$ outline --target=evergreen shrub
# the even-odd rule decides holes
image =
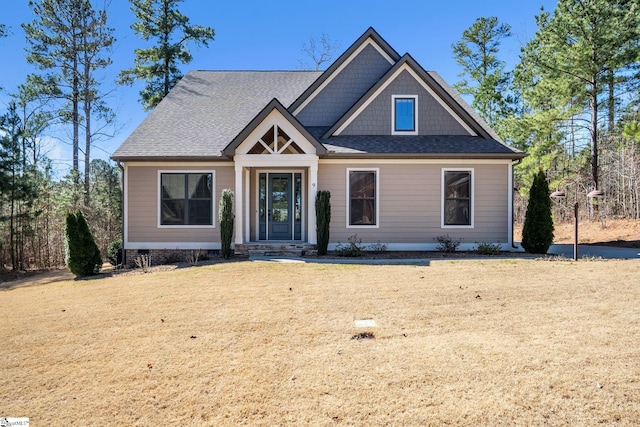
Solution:
[[[95,242],[91,232],[82,213],[79,211],[76,213],[68,213],[66,218],[65,261],[70,271],[78,277],[84,277],[98,273],[102,263],[102,258],[98,247]]]
[[[551,201],[549,195],[549,189],[544,172],[540,170],[535,177],[530,190],[529,199],[522,234],[522,246],[527,252],[537,254],[546,254],[553,241],[554,235],[554,228],[551,209]]]
[[[325,190],[319,190],[316,195],[316,217],[317,249],[319,255],[326,255],[328,247],[331,216],[330,192]]]

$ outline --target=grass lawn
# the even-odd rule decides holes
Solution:
[[[29,417],[33,426],[58,425],[443,425],[636,425],[640,423],[640,261],[442,260],[427,266],[375,266],[238,262],[136,275],[120,275],[96,280],[62,281],[0,290],[3,315],[0,324],[0,417]],[[376,327],[355,327],[354,320],[374,319]],[[373,333],[374,339],[351,339],[363,333]]]

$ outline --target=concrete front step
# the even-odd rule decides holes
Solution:
[[[250,249],[248,252],[249,256],[295,256],[299,257],[303,255],[303,250],[301,249],[273,250],[275,249]]]
[[[248,244],[235,245],[235,253],[238,254],[253,256],[294,256],[311,255],[317,253],[316,245],[304,243],[246,243]]]

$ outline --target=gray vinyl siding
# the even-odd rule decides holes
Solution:
[[[330,238],[331,243],[346,243],[348,238],[356,233],[363,243],[379,243],[437,244],[436,237],[447,234],[455,239],[461,239],[463,243],[473,244],[479,242],[505,243],[509,241],[508,230],[509,195],[508,186],[509,164],[474,165],[470,164],[381,164],[371,163],[351,166],[340,164],[321,164],[319,168],[319,189],[331,191],[332,217],[331,221]],[[474,228],[441,228],[442,202],[442,168],[464,169],[473,168],[475,184],[474,209]],[[367,228],[347,227],[347,201],[346,172],[349,167],[379,169],[379,197],[378,228]]]
[[[128,189],[126,194],[128,209],[128,239],[131,248],[135,248],[135,242],[207,242],[205,243],[220,242],[219,226],[216,224],[219,198],[223,189],[229,188],[234,189],[235,183],[234,168],[230,166],[199,166],[189,167],[168,165],[166,166],[132,166],[127,168]],[[158,170],[184,171],[186,172],[195,170],[214,171],[214,202],[213,220],[216,228],[162,228],[158,227],[158,207],[159,203]],[[168,246],[166,249],[175,249]]]
[[[371,87],[393,66],[373,47],[368,45],[319,93],[312,100],[296,117],[305,126],[331,126]]]
[[[469,135],[470,133],[430,94],[424,88],[411,74],[405,70],[369,104],[340,135],[390,135],[392,130],[392,95],[418,95],[418,135]]]

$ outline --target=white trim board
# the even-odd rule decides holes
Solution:
[[[144,167],[180,167],[184,168],[195,167],[234,167],[234,161],[215,161],[207,162],[199,161],[195,162],[186,160],[184,161],[152,161],[148,162],[144,161],[129,161],[131,162],[121,161],[120,163],[126,166],[137,167],[143,166]]]
[[[221,242],[125,242],[124,247],[125,250],[200,250],[212,250],[221,249]]]
[[[455,165],[459,164],[473,166],[477,165],[496,164],[511,165],[513,160],[509,159],[319,159],[318,163],[321,165],[324,164],[336,164],[359,165],[373,165],[377,166],[387,164],[425,164],[446,165],[450,164]]]

